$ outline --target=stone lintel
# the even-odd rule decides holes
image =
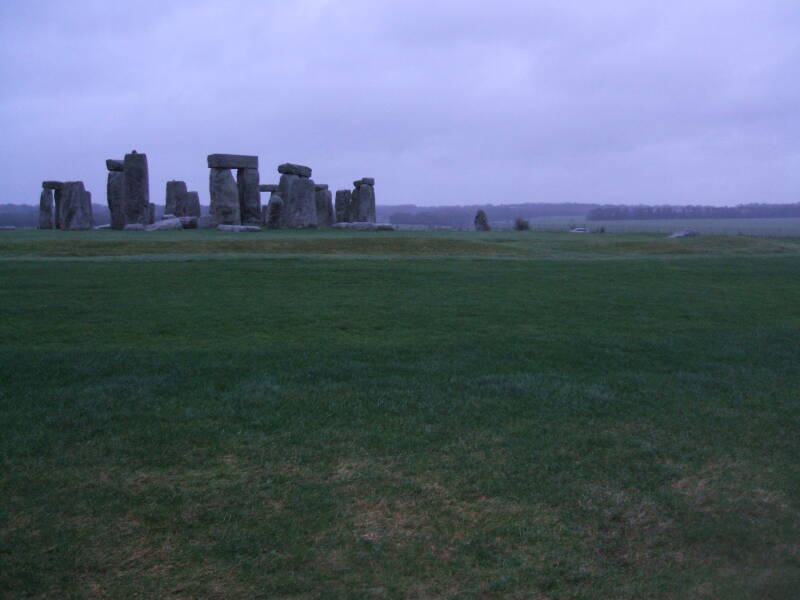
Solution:
[[[285,163],[278,166],[278,173],[289,175],[296,175],[301,177],[310,178],[312,173],[312,169],[306,166],[289,163]]]
[[[120,160],[110,159],[106,159],[106,166],[108,171],[117,172],[124,171],[124,161]]]
[[[245,155],[221,154],[211,154],[207,159],[209,168],[224,169],[258,169],[258,157]]]

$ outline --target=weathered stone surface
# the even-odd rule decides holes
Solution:
[[[274,192],[278,191],[279,187],[278,185],[270,184],[262,184],[264,185],[259,185],[259,191],[263,193],[270,192]]]
[[[61,212],[61,228],[67,230],[87,230],[92,229],[93,225],[91,198],[91,194],[85,190],[84,182],[64,182],[63,195],[60,208]]]
[[[179,205],[181,195],[185,194],[188,192],[186,182],[182,181],[173,180],[166,183],[165,213],[183,216],[183,214]]]
[[[106,164],[107,170],[113,172],[119,172],[124,171],[124,161],[120,160],[111,159],[107,159]]]
[[[283,207],[283,201],[279,194],[273,193],[266,208],[266,217],[265,226],[270,229],[276,229],[281,227],[281,219]]]
[[[375,179],[366,177],[359,180],[354,181],[353,183],[354,187],[358,187],[361,185],[367,185],[374,186],[375,184]]]
[[[54,205],[53,190],[45,188],[41,191],[40,198],[39,214],[38,229],[53,229],[54,225],[53,213]]]
[[[335,221],[335,217],[332,196],[332,194],[327,185],[322,188],[315,191],[315,198],[317,218],[317,227],[329,227],[333,225]]]
[[[179,196],[176,216],[198,217],[201,215],[201,211],[199,193],[195,191],[189,191]]]
[[[310,178],[312,173],[312,169],[306,166],[289,163],[286,163],[279,165],[278,170],[279,174],[290,175],[295,175],[306,178]]]
[[[210,210],[211,216],[215,224],[234,225],[241,225],[241,218],[238,187],[230,170],[213,168],[210,172],[210,195],[211,199]]]
[[[281,227],[290,228],[317,227],[317,214],[313,179],[290,174],[283,174],[280,179],[279,187],[280,191],[279,195],[283,201],[281,216]]]
[[[486,213],[482,210],[478,210],[474,219],[474,224],[476,231],[490,231],[491,229]]]
[[[126,155],[124,160],[125,222],[129,224],[134,223],[149,224],[149,179],[148,166],[146,154],[136,153],[135,151]]]
[[[261,226],[239,225],[220,225],[216,228],[221,231],[232,232],[258,232],[262,231]]]
[[[43,181],[42,185],[44,189],[55,190],[62,190],[64,186],[64,182],[56,181]]]
[[[198,229],[198,223],[199,217],[193,216],[186,216],[182,217],[178,217],[184,229]]]
[[[328,184],[316,184],[315,187],[315,191],[321,191],[330,189]]]
[[[244,225],[260,225],[261,217],[261,202],[259,188],[259,171],[256,169],[239,169],[237,173],[237,182],[240,206],[241,222]]]
[[[695,230],[689,229],[683,229],[674,232],[668,237],[673,239],[676,238],[691,237],[699,235]]]
[[[368,222],[341,222],[333,225],[334,228],[341,229],[368,231],[373,231],[377,230],[384,231],[394,231],[395,228],[391,224]]]
[[[155,222],[156,218],[156,207],[154,203],[149,203],[148,206],[148,224],[151,225]]]
[[[124,225],[124,229],[126,231],[141,231],[145,230],[145,225],[144,225],[140,223],[132,223]]]
[[[61,209],[63,202],[64,192],[62,183],[60,187],[54,189],[54,227],[57,229],[61,229],[62,221]]]
[[[350,222],[350,208],[352,192],[349,190],[337,190],[335,198],[335,222]]]
[[[125,181],[124,183],[125,175],[123,171],[109,171],[107,179],[107,202],[110,213],[111,223],[111,228],[118,230],[124,229],[126,222]]]
[[[366,184],[358,184],[352,192],[350,208],[349,220],[353,222],[376,222],[375,192],[374,186]]]
[[[173,214],[163,213],[160,220],[162,220],[178,218],[176,215]]]
[[[207,159],[209,168],[214,169],[258,169],[258,156],[226,154],[211,154]]]
[[[147,231],[175,230],[183,229],[183,224],[179,218],[173,218],[169,219],[160,220],[146,227]]]

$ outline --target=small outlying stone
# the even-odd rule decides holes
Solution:
[[[689,229],[683,229],[674,232],[668,237],[671,239],[676,238],[691,237],[699,235],[695,230]]]
[[[244,225],[218,225],[217,230],[221,231],[230,232],[259,232],[262,230],[260,226]]]
[[[143,224],[139,223],[129,223],[124,226],[123,230],[126,231],[143,231],[145,230],[145,226]]]
[[[226,154],[212,154],[207,157],[208,167],[212,169],[258,169],[258,156]]]
[[[171,218],[158,221],[146,227],[146,231],[150,231],[173,230],[183,229],[183,224],[179,218]]]
[[[286,163],[279,165],[278,170],[279,174],[290,175],[295,175],[306,178],[310,178],[312,174],[312,169],[306,166],[289,163]]]

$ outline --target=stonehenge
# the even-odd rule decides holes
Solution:
[[[210,181],[209,186],[211,199],[210,210],[212,219],[216,225],[243,225],[259,226],[262,220],[260,200],[258,162],[258,156],[252,156],[225,154],[212,154],[207,157],[207,163],[210,170]],[[232,168],[238,172],[235,182],[231,172]]]
[[[310,166],[284,162],[278,166],[279,180],[277,184],[260,184],[258,156],[227,154],[208,154],[210,206],[208,216],[201,215],[200,194],[189,190],[185,181],[173,180],[166,182],[164,211],[160,221],[156,221],[156,205],[150,201],[147,155],[133,150],[122,159],[106,159],[107,179],[106,198],[110,215],[110,224],[100,227],[129,231],[201,228],[216,228],[223,231],[252,231],[260,229],[333,227],[338,224],[354,224],[353,229],[366,229],[362,224],[374,224],[376,220],[374,178],[367,177],[354,181],[352,189],[337,190],[334,198],[328,184],[315,184]],[[39,229],[89,229],[94,226],[90,194],[82,182],[44,181],[39,200]],[[267,203],[262,206],[261,193],[270,193]]]

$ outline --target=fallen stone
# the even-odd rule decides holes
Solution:
[[[212,154],[207,157],[208,167],[212,169],[258,169],[258,156],[226,154]]]
[[[335,218],[336,222],[350,222],[350,208],[352,193],[350,190],[337,190],[335,198]]]
[[[199,217],[191,216],[184,217],[178,217],[184,229],[198,229],[198,223]]]
[[[241,221],[242,225],[260,225],[261,219],[261,204],[259,188],[259,171],[256,169],[239,169],[237,172],[237,182]]]
[[[10,225],[2,225],[4,226],[0,226],[0,231],[12,231],[16,230],[16,226]]]
[[[107,159],[106,164],[107,170],[113,172],[119,172],[124,171],[124,161],[120,160],[111,159]]]
[[[165,213],[183,216],[179,205],[181,196],[187,193],[187,184],[183,181],[172,180],[166,183]]]
[[[125,225],[123,230],[126,231],[143,231],[145,230],[145,226],[143,224],[139,223],[130,223]]]
[[[94,230],[109,230],[111,229],[111,225],[109,224],[106,224],[102,225],[96,226],[95,225]]]
[[[259,185],[259,191],[263,193],[270,192],[274,192],[278,191],[279,187],[278,185],[270,184],[262,184],[264,185]]]
[[[210,212],[217,225],[241,225],[241,218],[238,187],[230,170],[221,168],[212,168],[210,172],[210,195],[211,199]]]
[[[183,229],[183,224],[179,218],[171,218],[169,219],[161,220],[150,225],[145,228],[147,232],[148,231],[175,230]]]
[[[161,220],[172,219],[177,218],[177,216],[173,214],[166,214],[166,213],[161,216]]]
[[[286,163],[279,165],[278,170],[279,174],[290,175],[295,175],[306,178],[310,178],[312,173],[312,169],[306,166],[289,163]]]
[[[53,213],[54,207],[53,189],[44,188],[40,195],[40,202],[38,228],[41,229],[53,229],[54,225]]]
[[[42,187],[45,189],[54,190],[62,190],[64,186],[64,182],[54,181],[43,181]]]
[[[129,224],[134,223],[148,224],[150,215],[149,200],[149,181],[148,164],[146,155],[135,152],[125,155],[124,162],[124,175],[125,222]]]
[[[689,229],[684,229],[673,232],[669,237],[671,239],[677,238],[692,237],[699,235],[695,230]]]
[[[116,230],[123,230],[126,223],[125,180],[125,175],[123,171],[109,171],[107,179],[107,202],[110,214],[111,222],[111,227]]]
[[[262,231],[262,228],[258,226],[244,225],[218,225],[217,229],[220,231],[231,232],[258,232]]]

